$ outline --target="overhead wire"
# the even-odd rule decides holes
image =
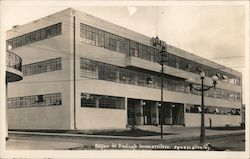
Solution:
[[[48,17],[43,20],[45,20],[53,22],[56,22],[54,21],[55,20],[59,20],[57,21],[62,21],[67,24],[65,25],[73,26],[73,23],[69,21],[67,21],[63,19],[59,19],[51,16],[46,16]],[[245,66],[233,66],[229,68],[220,64],[218,64],[222,66],[223,67],[213,68],[212,69],[222,70],[225,69],[237,68],[243,67]],[[42,49],[48,51],[55,52],[55,50],[42,47],[40,47],[32,45],[24,45],[26,46],[35,48],[40,49]],[[119,58],[121,57],[108,56],[105,56],[97,58],[96,57],[92,59],[100,59],[100,60],[104,58]],[[196,62],[203,60],[208,60],[206,59],[201,57],[191,61]],[[49,40],[55,40],[60,41],[66,43],[68,43],[68,41],[64,40],[56,39],[54,38]],[[60,50],[62,51],[59,52],[67,55],[69,54],[69,52]],[[81,18],[76,18],[76,19],[90,23],[87,21]],[[81,44],[84,42],[77,41],[77,45]],[[61,13],[58,13],[64,16],[66,16],[70,17],[70,15],[66,15]],[[76,24],[76,27],[80,28],[80,24]],[[181,73],[184,71],[179,71],[181,72],[170,72],[173,73]],[[120,32],[122,31],[118,30],[115,29],[116,32]],[[225,57],[224,59],[231,58],[229,57]],[[243,56],[237,56],[240,57],[245,57]],[[78,57],[83,57],[79,55]],[[67,57],[70,59],[71,59],[71,57]],[[34,58],[29,58],[32,59],[36,59]],[[216,62],[210,61],[214,63]],[[51,19],[54,19],[54,20],[52,20]],[[216,64],[218,65],[217,62]],[[47,18],[51,18],[49,19]],[[19,33],[21,33],[20,31]],[[48,57],[47,55],[46,57]],[[236,55],[235,57],[237,57]],[[87,59],[87,56],[86,57]]]
[[[54,19],[59,21],[63,21],[67,23],[69,23],[65,25],[72,25],[73,27],[73,23],[70,22],[65,20],[56,18],[54,17],[49,16],[46,18],[49,18]],[[197,59],[196,57],[196,60],[191,59],[193,60],[191,61],[195,61],[196,62],[202,60],[213,60],[213,58],[208,59],[206,59],[202,57],[200,57],[194,54],[190,53],[191,54],[198,57]],[[223,59],[236,58],[245,57],[243,56],[227,56],[229,57],[214,58],[214,59],[218,60],[216,59]],[[57,39],[52,39],[55,40],[63,42],[68,43],[68,41]],[[83,19],[77,18],[76,16],[76,19],[78,19],[82,21],[88,22],[88,23],[90,22]],[[65,16],[69,16],[69,17],[71,16],[61,13],[57,13],[62,15]],[[55,22],[54,20],[44,19],[45,20],[52,21],[50,22]],[[121,32],[120,30],[112,29],[117,32]],[[75,43],[81,44],[84,42],[80,42],[78,41]],[[80,24],[76,24],[76,27],[77,25],[80,30]],[[187,52],[178,48],[176,49],[180,50],[185,52]],[[175,47],[170,45],[169,45],[171,47]],[[212,61],[210,61],[214,63],[216,62]],[[100,27],[102,27],[101,25]],[[22,33],[21,31],[20,33]]]

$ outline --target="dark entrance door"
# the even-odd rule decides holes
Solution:
[[[143,105],[143,124],[146,125],[151,125],[152,121],[151,123],[152,120],[151,115],[151,105]]]
[[[141,104],[141,100],[137,99],[128,99],[127,108],[127,113],[128,125],[141,125],[142,110],[140,109],[142,109]]]
[[[163,104],[163,124],[166,125],[184,125],[184,104],[178,103],[173,103],[167,102]],[[161,124],[161,112],[159,108],[159,120]]]
[[[172,106],[172,124],[175,125],[184,125],[184,104],[177,103],[173,103]]]

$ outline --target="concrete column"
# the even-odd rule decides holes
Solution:
[[[99,98],[97,98],[96,103],[96,108],[99,108]]]
[[[160,103],[156,102],[156,124],[160,125],[158,124],[160,124],[159,121],[159,104]]]
[[[138,77],[136,75],[134,81],[135,85],[138,85]]]
[[[143,125],[143,108],[141,102],[141,100],[139,100],[135,102],[135,118],[136,124]]]
[[[143,106],[141,101],[140,104],[140,115],[141,113],[140,121],[140,125],[143,125],[143,119],[144,121],[143,116]]]
[[[173,117],[172,108],[173,104],[171,103],[170,102],[169,109],[170,109],[169,113],[169,117],[170,121],[169,119],[169,124],[172,125],[173,123]]]
[[[127,103],[128,105],[128,99],[129,98],[125,97],[125,124],[127,127],[128,123],[128,108]]]
[[[149,124],[159,124],[158,121],[157,117],[158,119],[158,113],[157,102],[150,102],[151,106],[151,123]]]
[[[119,71],[116,71],[116,82],[119,82],[120,80],[120,75]]]
[[[165,120],[164,119],[165,123],[165,124],[169,124],[172,125],[173,123],[173,116],[172,107],[172,103],[167,103],[166,105],[165,103],[164,110],[164,116],[165,114],[164,118]]]

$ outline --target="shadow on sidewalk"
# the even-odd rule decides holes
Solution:
[[[154,131],[139,129],[141,128],[139,128],[132,130],[128,129],[110,130],[13,130],[13,129],[10,131],[16,131],[29,132],[46,133],[50,133],[67,134],[75,134],[92,135],[96,135],[111,136],[115,136],[132,137],[140,137],[155,136],[159,136],[162,134],[159,132]],[[170,132],[172,133],[163,133],[163,135],[177,135],[180,133],[174,133]]]
[[[115,131],[116,130],[106,131],[93,132],[90,134],[94,135],[98,135],[113,136],[117,136],[134,137],[138,137],[155,136],[159,136],[160,134],[160,132],[149,131],[147,130],[136,129],[133,131],[129,130],[125,130]],[[163,133],[163,135],[176,135],[179,133]],[[76,134],[84,134],[84,132],[79,132]]]
[[[217,127],[207,128],[205,129],[218,130],[226,130],[224,131],[231,130],[243,130],[241,127],[237,126],[225,126],[223,127]]]

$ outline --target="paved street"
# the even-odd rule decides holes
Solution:
[[[9,140],[7,143],[7,149],[12,150],[28,150],[65,150],[104,149],[144,149],[171,150],[177,150],[179,147],[181,151],[187,149],[192,150],[190,146],[199,145],[199,128],[174,128],[164,128],[168,130],[168,132],[161,141],[159,134],[158,136],[135,137],[117,136],[94,135],[61,133],[40,133],[33,132],[29,133],[25,132],[11,132],[9,135]],[[244,151],[245,147],[245,135],[243,130],[213,130],[207,129],[207,138],[206,143],[208,143],[212,146],[210,150],[219,151]],[[157,148],[153,147],[148,147],[153,145],[158,146]],[[163,149],[162,146],[166,146]],[[159,130],[155,128],[157,131]]]
[[[137,144],[150,145],[154,145],[161,144],[173,147],[177,145],[181,146],[193,146],[199,144],[199,139],[189,140],[178,140],[174,142],[169,142],[166,140],[145,140],[119,139],[97,138],[99,139],[93,138],[84,138],[74,137],[76,138],[66,137],[44,136],[43,137],[39,136],[39,137],[35,136],[17,137],[11,136],[10,140],[7,143],[7,149],[12,150],[16,149],[21,150],[57,150],[70,149],[74,150],[93,149],[95,146],[95,144],[101,144],[102,146],[115,144],[130,145]],[[231,135],[220,137],[211,138],[207,139],[207,143],[210,143],[215,149],[213,150],[220,151],[226,150],[235,151],[244,151],[244,135],[243,134],[239,135]]]

